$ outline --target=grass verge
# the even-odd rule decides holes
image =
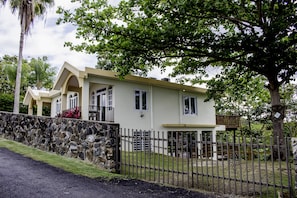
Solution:
[[[6,139],[0,138],[0,147],[9,149],[14,152],[30,158],[34,160],[43,162],[52,166],[59,168],[77,175],[85,176],[91,178],[103,178],[107,180],[124,178],[125,177],[120,175],[111,173],[101,169],[93,164],[77,159],[60,156],[54,153],[51,153],[39,150],[14,141],[11,141]]]

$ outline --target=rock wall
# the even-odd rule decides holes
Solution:
[[[5,112],[0,112],[0,136],[12,140],[17,141],[22,143],[45,151],[52,152],[62,155],[89,161],[111,172],[119,172],[119,125],[117,124],[104,123],[64,118],[55,118],[35,116],[19,114],[18,115]]]

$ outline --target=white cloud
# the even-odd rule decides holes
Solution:
[[[53,67],[57,68],[57,72],[62,65],[66,61],[79,68],[87,67],[94,67],[96,64],[96,56],[72,51],[68,47],[64,47],[64,42],[69,41],[76,43],[79,41],[75,37],[75,27],[69,24],[56,25],[56,21],[59,16],[56,12],[58,5],[66,9],[72,9],[77,6],[69,0],[57,0],[54,7],[47,10],[47,16],[43,19],[37,18],[31,28],[30,34],[25,37],[25,40],[23,52],[23,56],[25,59],[32,58],[36,58],[44,56],[48,56],[48,63]],[[4,7],[0,7],[0,57],[3,57],[4,55],[17,56],[19,49],[20,26],[17,14],[18,13],[12,14],[8,4]],[[149,72],[149,77],[154,77],[159,79],[164,77],[168,77],[169,71],[163,73],[158,69]],[[110,5],[116,5],[119,0],[110,0]]]
[[[65,8],[71,8],[75,5],[69,1],[71,0],[64,0],[62,1],[58,0],[56,3],[54,8],[50,8],[47,13],[45,19],[36,19],[31,29],[30,34],[25,37],[23,53],[23,58],[35,58],[45,56],[49,57],[49,64],[54,67],[59,68],[63,65],[64,61],[66,61],[80,68],[87,66],[94,67],[96,63],[96,56],[72,51],[67,47],[64,47],[64,41],[71,41],[75,42],[75,28],[69,24],[55,25],[58,16],[56,13],[56,9],[59,5]],[[18,55],[20,32],[20,26],[17,14],[18,13],[12,14],[8,4],[4,7],[0,7],[0,58],[4,55],[12,55],[10,56]]]

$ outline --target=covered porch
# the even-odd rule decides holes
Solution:
[[[41,90],[35,90],[30,87],[28,87],[26,94],[23,101],[23,104],[28,106],[28,115],[46,116],[50,116],[51,112],[50,113],[51,107],[51,96],[55,94],[55,91]]]
[[[91,120],[113,122],[114,120],[113,95],[113,87],[110,85],[98,82],[98,77],[97,79],[86,72],[74,67],[67,63],[63,64],[63,68],[58,75],[58,79],[54,85],[53,89],[59,91],[60,95],[53,100],[56,101],[56,115],[58,114],[64,117],[68,117],[85,120]]]

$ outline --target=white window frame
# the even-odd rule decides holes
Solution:
[[[136,110],[148,110],[148,92],[144,90],[142,90],[136,89],[134,92],[134,98],[135,106],[134,106]]]
[[[94,110],[92,111],[96,110],[95,99],[95,93],[94,90],[91,94],[91,105],[90,110]]]
[[[56,101],[56,114],[62,113],[61,112],[61,98],[58,98]]]
[[[78,107],[77,104],[78,106],[78,94],[76,93],[75,92],[72,96],[72,93],[69,97],[69,109],[72,109]]]
[[[112,100],[113,94],[113,92],[112,87],[109,87],[108,90],[107,96],[108,94],[107,98],[108,96],[108,104],[107,104],[109,108],[109,111],[111,109],[113,104],[112,105],[113,101],[113,98]]]
[[[184,96],[183,97],[183,114],[186,115],[197,115],[198,111],[197,106],[197,97],[193,96],[186,95]]]

